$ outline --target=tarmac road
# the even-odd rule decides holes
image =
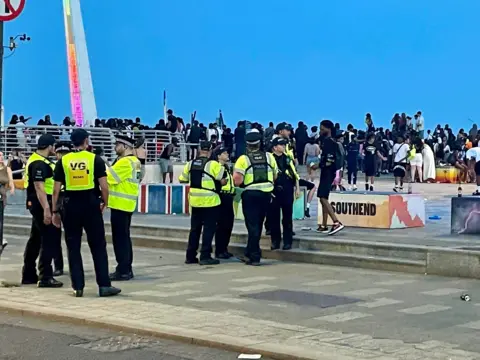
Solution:
[[[159,339],[144,337],[83,326],[79,326],[29,317],[24,317],[0,312],[0,360],[13,360],[46,359],[54,360],[99,359],[111,359],[120,360],[124,359],[153,360],[232,360],[238,358],[238,354],[224,351]]]

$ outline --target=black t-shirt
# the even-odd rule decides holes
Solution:
[[[95,155],[94,164],[94,176],[95,188],[90,190],[74,191],[69,191],[65,190],[65,197],[84,196],[88,194],[94,195],[95,198],[98,198],[100,194],[98,179],[102,178],[107,176],[106,170],[106,166],[104,161],[99,155]],[[65,184],[65,174],[63,166],[61,161],[57,161],[54,172],[54,180],[63,184]]]
[[[330,137],[324,137],[322,140],[321,144],[321,148],[322,152],[321,151],[320,166],[322,168],[331,168],[335,171],[335,167],[334,163],[336,158],[337,144],[335,140]],[[332,164],[328,166],[327,167],[327,162]]]
[[[34,185],[34,182],[45,182],[45,180],[53,176],[53,171],[49,164],[43,161],[40,160],[32,162],[27,168],[29,178],[29,182],[27,186],[27,201],[33,205],[40,205],[36,192]],[[51,195],[47,195],[47,199],[51,201]]]
[[[20,159],[16,158],[15,158],[10,161],[10,167],[12,171],[14,171],[21,170],[24,166],[23,162]],[[13,179],[22,179],[22,173],[18,172],[20,173],[15,173],[12,175]]]
[[[365,142],[364,146],[365,160],[364,158],[365,163],[373,164],[375,163],[375,159],[378,149],[379,151],[378,146],[375,142],[372,144]]]

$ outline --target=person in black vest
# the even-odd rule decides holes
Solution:
[[[294,160],[285,153],[285,147],[288,143],[288,140],[278,137],[272,140],[273,155],[276,161],[278,169],[278,175],[276,180],[273,194],[274,196],[270,205],[269,214],[269,218],[271,234],[271,249],[275,250],[279,249],[282,236],[280,225],[280,214],[282,214],[283,238],[283,250],[289,250],[292,248],[293,236],[293,213],[294,193],[298,198],[300,195],[299,180],[299,176],[295,169]]]
[[[218,147],[213,153],[213,159],[219,162],[224,167],[224,179],[226,180],[226,184],[221,187],[220,194],[220,198],[221,202],[219,211],[216,231],[215,236],[215,254],[217,259],[230,259],[233,255],[228,251],[228,247],[234,224],[234,217],[233,201],[235,193],[235,187],[233,183],[232,175],[228,166],[229,156],[228,149],[224,147]]]

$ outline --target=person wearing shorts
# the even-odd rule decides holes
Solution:
[[[383,156],[380,151],[380,147],[376,141],[374,134],[369,134],[363,147],[365,170],[365,191],[374,191],[374,181],[376,174],[378,171],[378,163],[377,159],[387,160]]]
[[[322,207],[322,224],[319,224],[317,231],[322,233],[326,233],[329,235],[333,235],[342,230],[344,226],[338,219],[335,214],[331,205],[328,200],[332,184],[335,178],[337,169],[335,163],[337,151],[337,143],[331,133],[335,131],[333,123],[329,120],[323,120],[320,125],[320,130],[324,138],[322,142],[322,150],[320,162],[320,166],[321,170],[320,175],[320,181],[317,193],[317,197],[320,199],[320,203]],[[327,226],[328,217],[332,218],[333,225],[330,231]]]
[[[397,137],[397,142],[393,148],[393,155],[394,163],[393,172],[395,180],[395,185],[393,190],[396,192],[403,190],[403,186],[404,178],[406,174],[407,163],[407,159],[409,155],[409,145],[405,143],[404,139],[402,135]]]
[[[172,143],[165,146],[160,156],[159,161],[160,170],[164,184],[166,184],[166,179],[168,173],[169,175],[170,183],[173,183],[173,165],[171,161],[171,156],[175,148],[178,144],[178,138],[172,138]]]
[[[475,147],[473,147],[466,152],[466,157],[469,168],[471,173],[475,173],[476,179],[477,188],[473,194],[475,196],[480,196],[480,147],[478,147],[478,143],[476,140],[473,145]]]

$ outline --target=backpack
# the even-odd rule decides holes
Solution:
[[[345,157],[345,150],[342,143],[338,142],[334,142],[336,143],[336,150],[335,163],[335,167],[337,171],[342,169],[344,167]]]

